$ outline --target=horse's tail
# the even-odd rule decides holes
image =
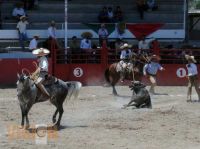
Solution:
[[[109,69],[108,67],[105,71],[104,75],[107,82],[107,83],[111,83],[109,77],[110,73],[109,75]]]
[[[73,96],[75,100],[78,96],[80,91],[80,90],[82,86],[82,83],[77,81],[70,81],[66,82],[66,83],[68,87],[68,93],[67,98],[69,101],[72,97]]]

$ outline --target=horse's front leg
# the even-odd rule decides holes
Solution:
[[[115,87],[116,86],[112,85],[113,91],[113,95],[116,96],[117,96],[117,92]]]
[[[28,116],[28,111],[25,116],[26,118],[26,124],[25,128],[28,129],[30,126]]]
[[[52,122],[55,123],[56,122],[56,118],[58,111],[58,110],[57,108],[52,118]]]
[[[28,104],[25,111],[26,125],[25,129],[26,128],[27,130],[30,126],[29,121],[28,114],[32,106],[32,104]]]
[[[24,120],[25,114],[24,113],[24,109],[22,105],[20,105],[21,113],[22,118],[21,121],[21,126],[18,128],[22,129],[24,126]]]
[[[54,126],[58,128],[56,129],[59,129],[60,124],[63,112],[64,112],[63,107],[64,106],[60,105],[58,107],[59,116],[58,120]]]

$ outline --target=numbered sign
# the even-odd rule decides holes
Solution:
[[[186,76],[186,70],[183,68],[178,68],[176,72],[177,77],[182,78]]]
[[[75,77],[79,77],[83,76],[83,70],[82,69],[78,67],[77,69],[76,67],[73,71],[73,73]]]

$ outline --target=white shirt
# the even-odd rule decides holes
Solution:
[[[196,64],[192,63],[186,65],[188,72],[188,76],[193,76],[198,74],[198,72]]]
[[[28,22],[26,21],[22,22],[24,21],[19,21],[16,28],[18,28],[20,33],[24,33],[25,35],[26,31],[26,27],[28,24]]]
[[[44,56],[43,56],[38,59],[39,63],[39,67],[41,68],[41,71],[45,71],[48,72],[48,61],[46,57]]]
[[[132,56],[132,52],[129,48],[128,50],[122,50],[121,52],[120,59],[126,59],[131,57]]]
[[[24,9],[22,8],[14,8],[12,14],[12,16],[18,16],[16,15],[25,16],[26,15]]]
[[[48,28],[48,37],[52,37],[52,38],[56,39],[56,28],[51,26],[51,27]]]
[[[89,39],[87,44],[86,39],[82,39],[81,41],[80,48],[83,49],[91,49],[91,41]]]
[[[138,48],[139,49],[145,49],[143,50],[148,49],[150,49],[150,43],[155,39],[145,39],[147,40],[142,41],[144,40],[139,41]]]
[[[37,47],[38,42],[37,41],[34,37],[30,42],[29,47],[30,50],[36,49]]]

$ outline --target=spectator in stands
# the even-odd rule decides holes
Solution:
[[[140,18],[143,19],[144,19],[144,11],[146,11],[148,7],[145,0],[138,0],[136,1],[137,7],[137,9],[140,14]]]
[[[98,16],[98,19],[100,23],[108,23],[109,22],[108,15],[107,7],[103,7]]]
[[[108,32],[106,28],[105,29],[105,24],[101,24],[101,28],[98,30],[99,40],[99,45],[102,46],[104,39],[106,41],[106,45],[107,43]]]
[[[108,19],[109,23],[113,23],[114,21],[114,15],[112,7],[108,7]]]
[[[74,36],[73,35],[72,40],[70,43],[70,47],[72,55],[73,54],[77,54],[81,53],[80,49],[80,45],[78,40],[76,36]]]
[[[58,41],[57,40],[56,31],[57,33],[56,25],[55,21],[52,20],[50,23],[50,25],[48,29],[48,36],[49,42],[54,42],[56,46],[60,47],[58,48],[61,49],[61,47]]]
[[[37,35],[36,34],[30,42],[29,46],[29,50],[33,51],[34,50],[38,48],[37,46],[38,44],[39,36]]]
[[[116,53],[114,54],[119,55],[121,51],[121,48],[124,44],[124,42],[119,38],[117,38],[115,44]]]
[[[15,20],[19,21],[21,16],[26,16],[26,14],[24,8],[23,9],[22,4],[23,3],[20,2],[16,3],[15,7],[12,12],[12,15]]]
[[[22,16],[21,15],[20,20],[18,23],[16,28],[17,28],[19,36],[20,45],[24,51],[25,48],[24,47],[24,42],[27,41],[27,36],[26,29],[28,24],[29,24],[26,20],[26,16]]]
[[[48,38],[56,39],[56,32],[57,30],[55,24],[56,26],[55,21],[52,20],[50,23],[50,25],[48,29]]]
[[[115,22],[121,22],[123,19],[123,13],[120,6],[117,6],[115,11],[114,14],[114,18]]]
[[[158,9],[158,7],[155,1],[156,0],[147,0],[147,5],[149,10],[150,9],[153,11]]]
[[[154,38],[146,39],[145,38],[144,34],[139,42],[138,46],[138,50],[139,48],[138,54],[142,54],[149,55],[150,51],[150,43],[155,40]]]
[[[89,37],[85,37],[85,38],[81,40],[80,49],[82,49],[82,52],[85,53],[90,53],[92,48],[91,43],[91,39],[90,41]]]

